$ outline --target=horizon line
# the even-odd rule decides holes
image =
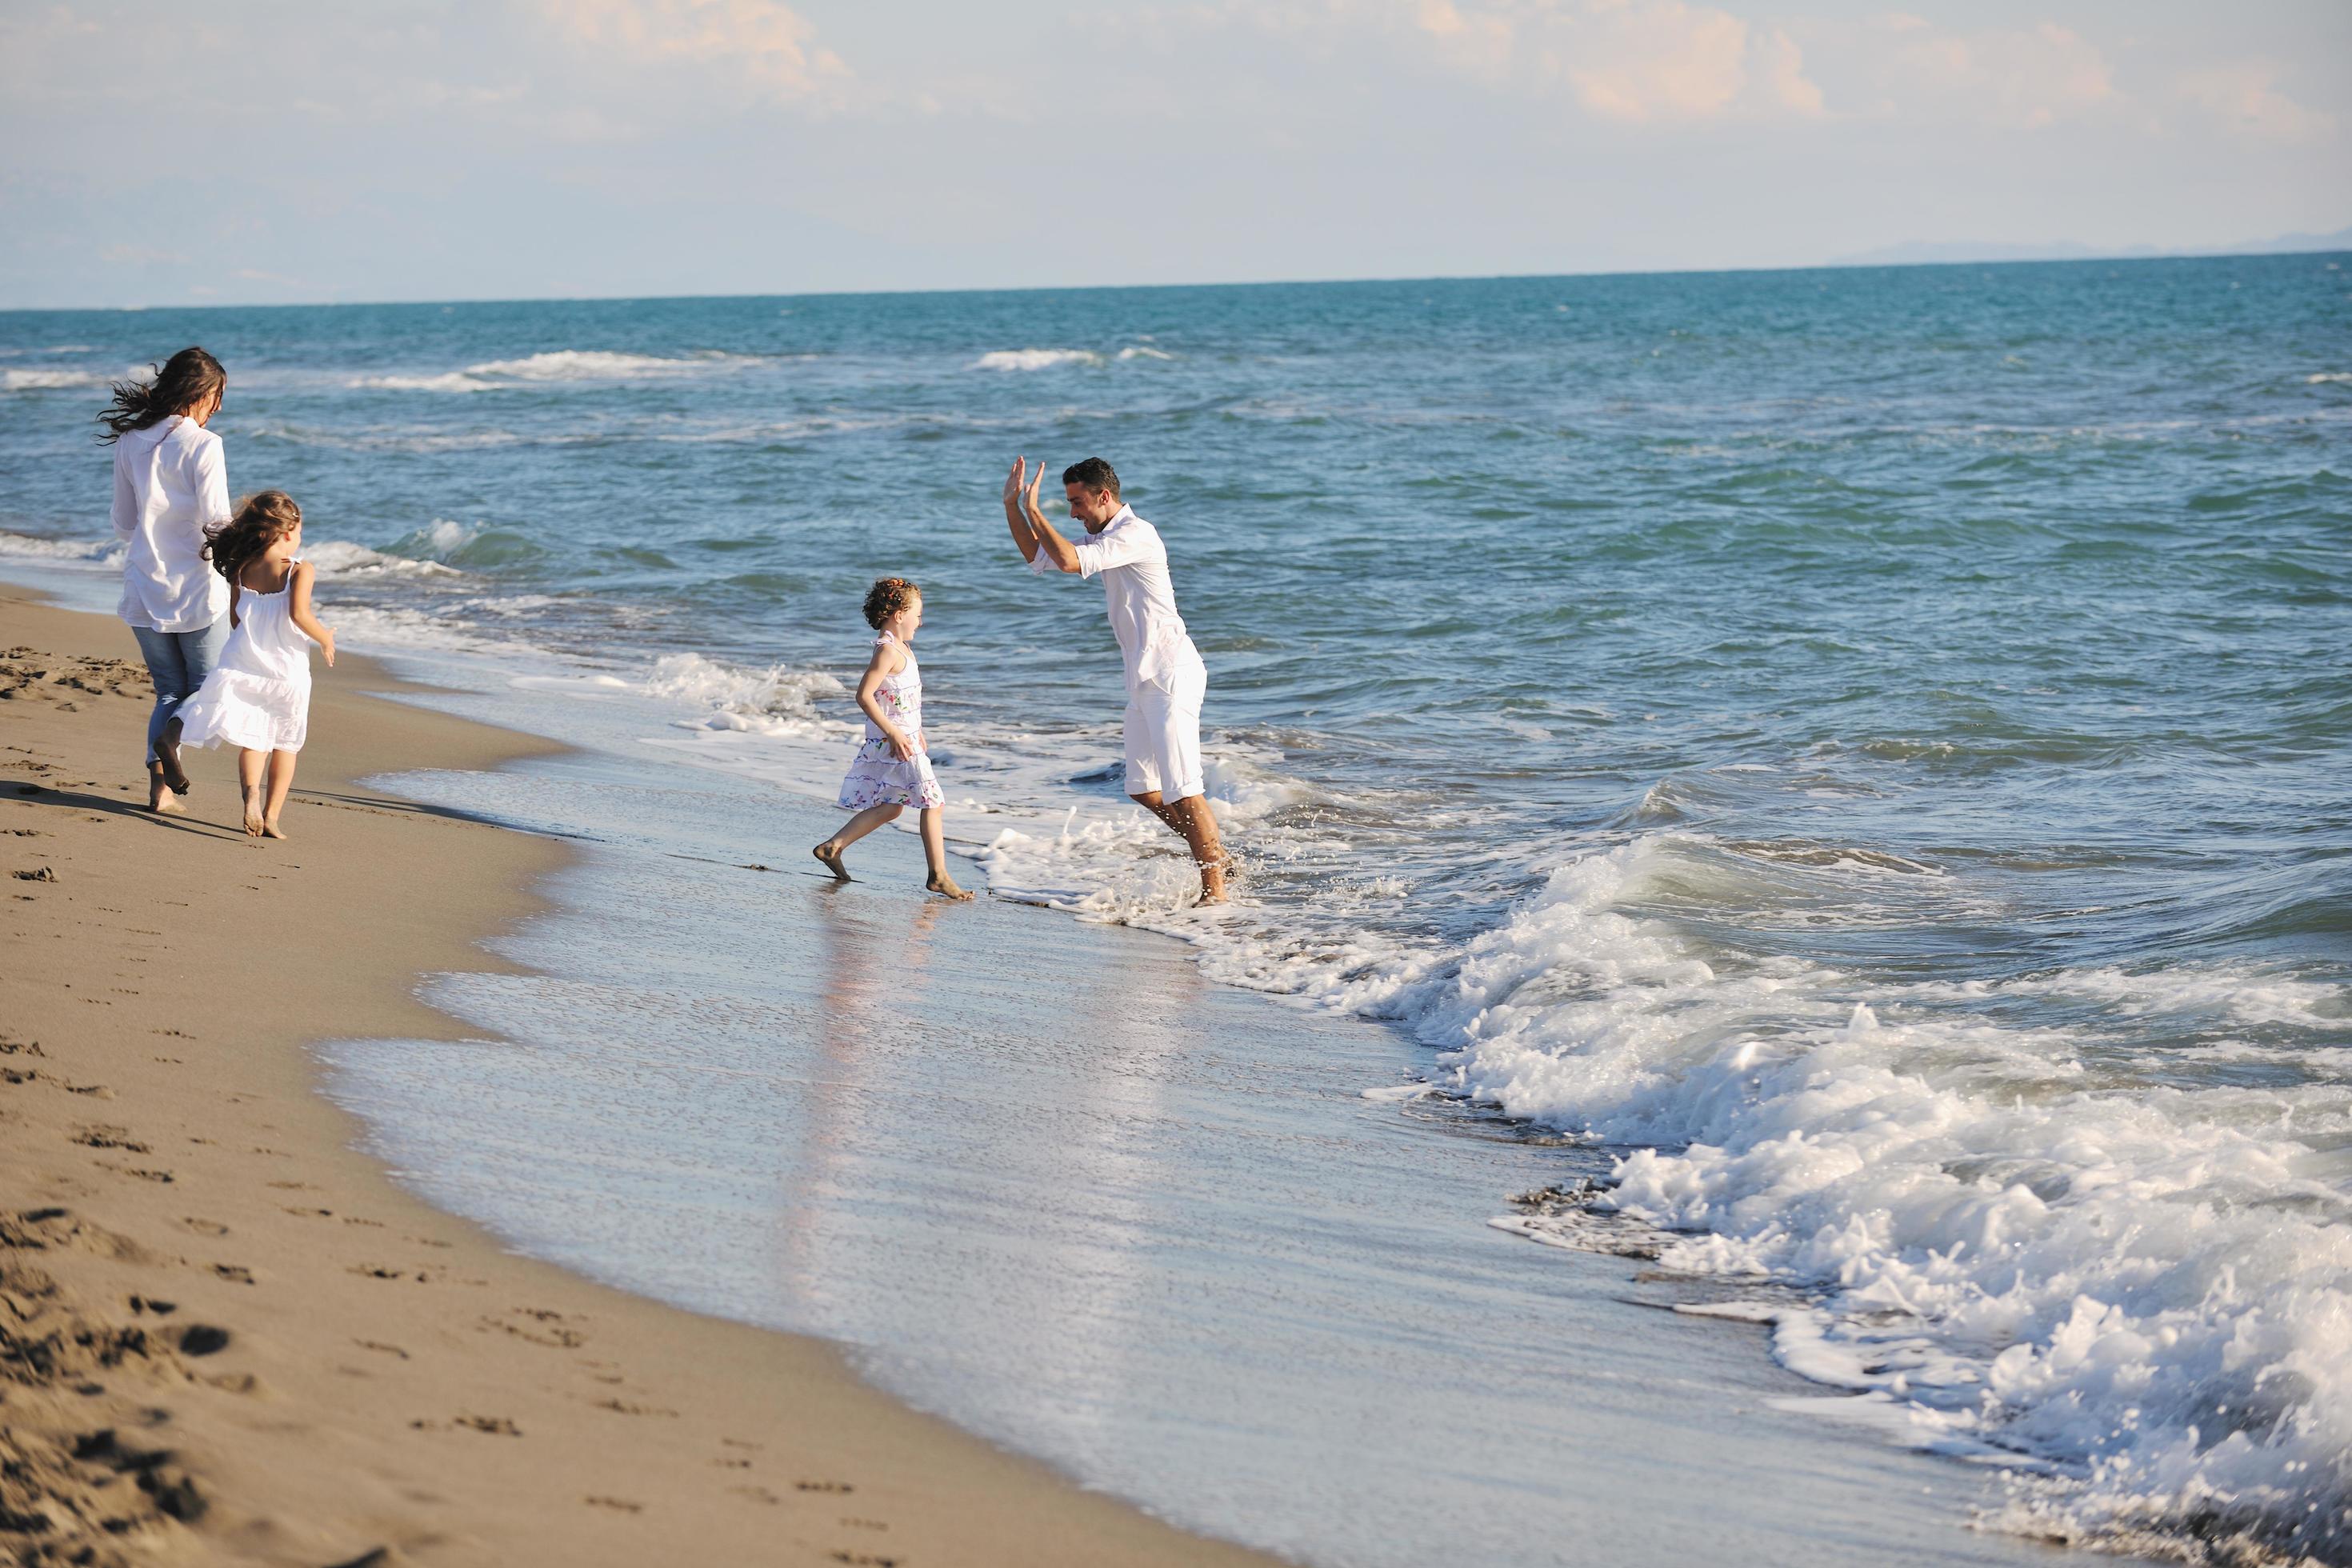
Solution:
[[[2232,248],[2174,252],[1958,259],[1844,260],[1743,267],[1671,267],[1526,273],[1444,273],[1336,278],[1265,279],[1154,283],[918,287],[885,289],[807,289],[782,292],[568,294],[532,296],[452,296],[396,299],[291,301],[215,301],[69,306],[0,306],[0,316],[228,310],[310,310],[568,303],[644,303],[738,300],[782,300],[1202,289],[1668,277],[1741,276],[1754,274],[2040,266],[2141,265],[2299,256],[2320,257],[2352,255],[2352,241],[2340,247],[2317,249]]]

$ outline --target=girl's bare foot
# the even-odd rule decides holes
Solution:
[[[942,872],[933,874],[927,879],[926,889],[949,899],[958,900],[970,900],[975,896],[972,892],[960,887],[950,876]]]
[[[277,839],[284,839],[288,837],[281,829],[276,819],[265,819],[260,829],[260,837]]]
[[[249,790],[245,793],[243,825],[247,836],[259,837],[263,834],[266,825],[262,813],[257,791]]]
[[[852,880],[842,858],[842,852],[837,841],[828,840],[813,847],[811,852],[815,858],[827,867],[836,879],[842,881]]]

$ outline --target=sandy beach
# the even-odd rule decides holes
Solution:
[[[247,839],[237,828],[233,763],[225,752],[194,756],[188,814],[163,819],[141,810],[136,747],[150,688],[121,626],[0,588],[0,818],[7,900],[0,1006],[0,1544],[23,1563],[510,1563],[786,1561],[839,1564],[1238,1563],[1264,1558],[1186,1535],[894,1402],[863,1384],[825,1342],[726,1323],[615,1292],[504,1251],[491,1237],[408,1195],[355,1146],[358,1126],[315,1091],[311,1041],[362,1035],[447,1040],[467,1033],[412,995],[420,973],[497,967],[477,942],[532,911],[534,879],[562,863],[562,844],[385,796],[354,781],[397,769],[489,767],[544,743],[371,696],[401,683],[357,657],[320,677],[285,843]]]

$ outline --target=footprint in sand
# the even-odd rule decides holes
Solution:
[[[87,1147],[103,1149],[120,1149],[129,1152],[143,1154],[152,1152],[150,1144],[133,1139],[127,1129],[101,1124],[82,1127],[72,1135],[70,1142]]]
[[[478,1433],[519,1437],[523,1435],[510,1419],[462,1414],[447,1424],[452,1427],[474,1431]],[[442,1425],[427,1419],[420,1418],[411,1422],[411,1428],[421,1430],[436,1430]]]
[[[395,1555],[391,1548],[380,1546],[370,1550],[358,1556],[332,1564],[329,1568],[393,1568],[404,1560]]]
[[[563,1323],[562,1313],[518,1307],[511,1309],[506,1318],[486,1315],[479,1321],[484,1330],[496,1329],[531,1343],[567,1350],[577,1349],[586,1342],[586,1334]],[[524,1322],[514,1321],[515,1317],[529,1320]]]

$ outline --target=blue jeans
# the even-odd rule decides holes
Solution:
[[[165,632],[147,627],[132,627],[152,682],[157,700],[148,725],[146,763],[151,766],[157,761],[155,746],[168,722],[175,716],[181,705],[193,696],[218,661],[231,629],[229,617],[224,615],[207,628],[186,632]]]

